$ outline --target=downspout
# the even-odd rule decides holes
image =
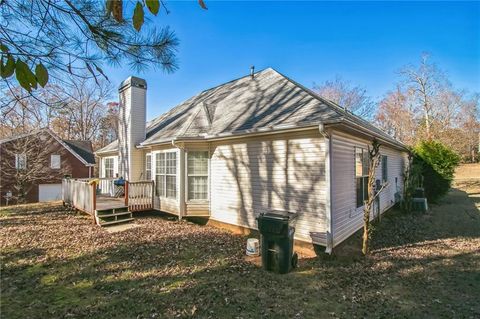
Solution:
[[[178,174],[179,178],[176,180],[179,180],[179,192],[178,196],[179,204],[178,208],[179,210],[179,219],[180,221],[185,214],[186,207],[185,198],[185,153],[183,145],[181,146],[177,144],[175,139],[172,139],[171,143],[173,147],[179,149],[179,167]]]
[[[320,134],[325,138],[325,178],[328,189],[326,193],[326,225],[327,223],[326,238],[327,243],[326,246],[325,253],[331,254],[333,249],[332,218],[332,204],[331,200],[332,196],[332,165],[331,167],[332,159],[332,154],[331,150],[332,148],[331,137],[325,130],[324,124],[322,123],[318,126]]]

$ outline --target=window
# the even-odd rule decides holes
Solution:
[[[384,155],[381,159],[382,175],[382,182],[386,183],[388,180],[388,157]]]
[[[113,178],[114,176],[114,158],[105,158],[104,161],[104,166],[105,178]]]
[[[16,154],[15,157],[15,168],[18,170],[22,170],[26,169],[27,163],[27,159],[26,154]]]
[[[360,207],[364,205],[364,201],[368,199],[368,175],[369,163],[368,152],[364,149],[355,147],[355,168],[356,190],[356,208]]]
[[[198,151],[196,152],[188,152],[187,157],[188,181],[188,200],[206,200],[208,197],[208,151]]]
[[[51,154],[51,162],[50,167],[53,169],[60,169],[61,167],[61,160],[60,155]]]
[[[170,198],[176,198],[176,168],[177,164],[175,152],[167,152],[165,153],[157,153],[155,158],[156,164],[156,174],[155,178],[156,182],[156,190],[157,196],[165,197]]]
[[[151,170],[152,168],[151,158],[151,154],[147,154],[146,156],[145,171],[145,179],[147,180],[151,180],[152,178]]]

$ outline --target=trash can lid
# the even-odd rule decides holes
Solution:
[[[278,220],[287,221],[291,221],[297,218],[298,214],[294,212],[283,211],[279,210],[272,210],[270,211],[260,212],[259,216],[257,218],[275,219]]]

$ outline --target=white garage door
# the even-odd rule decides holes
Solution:
[[[62,184],[40,184],[39,187],[39,202],[60,200],[61,198],[62,193],[61,188]]]

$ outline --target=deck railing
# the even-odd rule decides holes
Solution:
[[[96,203],[96,185],[89,182],[85,180],[63,179],[62,182],[62,198],[63,202],[72,206],[79,210],[83,211],[90,214],[94,214]]]
[[[110,195],[114,193],[115,187],[113,183],[113,179],[89,179],[62,179],[62,196],[63,202],[77,209],[90,214],[94,214],[97,206],[97,193]],[[131,182],[125,181],[124,196],[125,204],[130,212],[152,210],[154,206],[153,204],[154,198],[154,181],[143,181]]]
[[[114,182],[116,178],[79,178],[78,181],[89,181],[96,180],[97,182],[97,187],[98,191],[97,194],[103,195],[114,196],[115,194],[115,187]]]
[[[154,191],[154,181],[146,181],[128,182],[126,189],[126,204],[129,208],[130,211],[142,211],[149,210],[153,209]]]

